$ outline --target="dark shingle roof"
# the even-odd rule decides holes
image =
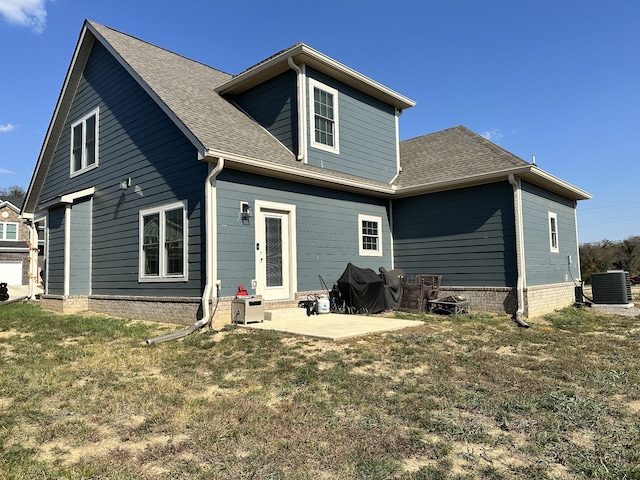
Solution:
[[[483,175],[529,165],[528,163],[463,126],[459,126],[400,142],[400,162],[403,170],[393,184],[398,187],[410,187],[441,183],[476,176]]]
[[[214,91],[216,87],[230,80],[232,76],[200,63],[94,22],[87,22],[135,72],[139,77],[167,106],[206,149],[257,159],[269,159],[274,162],[294,162],[293,154],[262,127]]]
[[[24,202],[24,198],[22,197],[0,197],[0,204],[4,203],[2,202],[7,202],[11,204],[19,210],[21,209]]]

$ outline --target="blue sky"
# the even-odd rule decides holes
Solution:
[[[18,185],[27,188],[85,17],[224,71],[233,75],[281,50],[300,41],[418,102],[400,117],[401,140],[462,124],[529,162],[534,154],[540,168],[592,194],[594,199],[578,203],[579,241],[621,240],[640,233],[640,2],[633,0],[366,0],[349,0],[316,2],[241,0],[227,1],[183,0],[179,2],[140,0],[110,0],[106,2],[82,0],[0,0],[0,187]]]

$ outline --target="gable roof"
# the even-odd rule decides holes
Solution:
[[[231,80],[217,87],[216,91],[227,94],[236,94],[244,91],[291,68],[288,63],[289,59],[298,65],[305,64],[336,79],[345,84],[350,86],[400,110],[406,109],[415,105],[414,101],[396,92],[325,55],[303,43],[299,43],[280,52],[234,76]]]
[[[581,200],[591,198],[589,194],[549,174],[475,133],[463,126],[458,126],[400,142],[400,162],[402,170],[394,182],[398,196],[414,195],[423,192],[437,191],[505,180],[511,175],[516,175],[542,187],[574,200]]]
[[[510,174],[526,175],[531,181],[570,198],[581,199],[591,198],[588,194],[540,170],[463,127],[457,127],[399,143],[402,172],[391,184],[322,168],[297,161],[296,156],[269,132],[221,95],[242,91],[289,68],[288,59],[307,64],[394,106],[399,110],[412,106],[414,102],[303,44],[297,44],[234,76],[105,26],[85,20],[52,117],[21,212],[24,218],[32,217],[36,210],[38,199],[76,91],[94,43],[100,42],[162,109],[198,150],[201,159],[225,158],[227,167],[316,185],[361,192],[380,197],[405,196],[505,179]]]
[[[13,210],[14,212],[19,213],[24,201],[24,198],[18,197],[2,197],[0,200],[0,208],[7,207]]]
[[[22,210],[26,216],[32,216],[36,209],[36,203],[78,85],[94,43],[100,42],[176,124],[197,149],[201,158],[224,157],[229,165],[242,170],[263,172],[271,171],[274,176],[296,179],[319,185],[342,183],[340,188],[369,191],[377,195],[392,194],[393,188],[388,184],[338,172],[329,172],[325,169],[298,162],[293,153],[265,129],[221,95],[216,88],[233,80],[233,76],[105,26],[85,20],[48,129],[43,144]]]

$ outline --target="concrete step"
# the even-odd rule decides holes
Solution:
[[[294,320],[303,320],[308,318],[306,314],[306,309],[297,307],[295,308],[286,308],[271,310],[265,310],[264,315],[265,321]]]

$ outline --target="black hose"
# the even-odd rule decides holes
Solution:
[[[180,331],[157,337],[146,340],[147,345],[150,345],[154,343],[159,343],[182,338],[187,336],[202,327],[204,325],[198,325],[198,322],[187,328]]]

